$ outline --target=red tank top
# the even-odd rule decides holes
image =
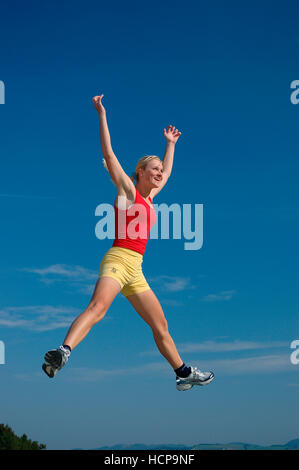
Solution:
[[[121,247],[130,249],[144,255],[145,250],[149,235],[150,230],[156,221],[156,213],[154,208],[149,205],[136,189],[136,198],[134,204],[127,209],[121,209],[114,204],[115,214],[115,239],[112,246],[117,247]],[[149,196],[149,200],[152,205],[152,200]]]

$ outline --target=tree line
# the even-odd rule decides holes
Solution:
[[[20,437],[16,435],[13,431],[8,425],[0,424],[0,450],[41,450],[46,449],[46,444],[41,444],[28,438],[26,434],[24,434]]]

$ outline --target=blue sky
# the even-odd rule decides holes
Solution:
[[[182,443],[245,441],[258,444],[283,443],[298,436],[299,366],[290,363],[290,343],[299,336],[298,305],[298,127],[299,107],[290,102],[290,82],[298,78],[299,43],[296,2],[212,2],[114,2],[87,2],[1,4],[0,36],[1,42],[0,78],[5,84],[5,104],[0,106],[1,156],[0,340],[5,344],[6,364],[0,365],[1,383],[0,421],[53,449],[94,448],[119,442]],[[203,246],[199,251],[184,251],[184,240],[149,240],[142,268],[164,310],[171,334],[185,362],[215,373],[215,380],[210,386],[177,393],[173,371],[157,350],[149,328],[123,297],[118,295],[104,319],[74,351],[65,369],[52,382],[40,370],[45,351],[60,345],[73,318],[87,307],[96,280],[101,258],[113,242],[95,238],[96,206],[114,201],[115,189],[101,162],[97,116],[91,100],[94,95],[103,93],[114,152],[127,172],[132,172],[138,159],[147,153],[162,156],[166,145],[162,129],[172,123],[183,133],[176,147],[173,174],[155,203],[203,204],[204,221]]]

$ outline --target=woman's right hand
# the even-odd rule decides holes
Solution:
[[[101,114],[105,113],[105,109],[101,101],[104,95],[102,94],[103,95],[95,96],[94,96],[92,100],[94,104],[96,110],[97,110],[99,114]]]

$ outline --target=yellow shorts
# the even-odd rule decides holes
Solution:
[[[105,254],[101,262],[99,270],[99,278],[106,276],[110,277],[118,281],[121,287],[121,293],[126,297],[130,295],[142,292],[151,288],[150,287],[143,274],[142,269],[143,255],[139,253],[129,249],[121,247],[111,247]]]

